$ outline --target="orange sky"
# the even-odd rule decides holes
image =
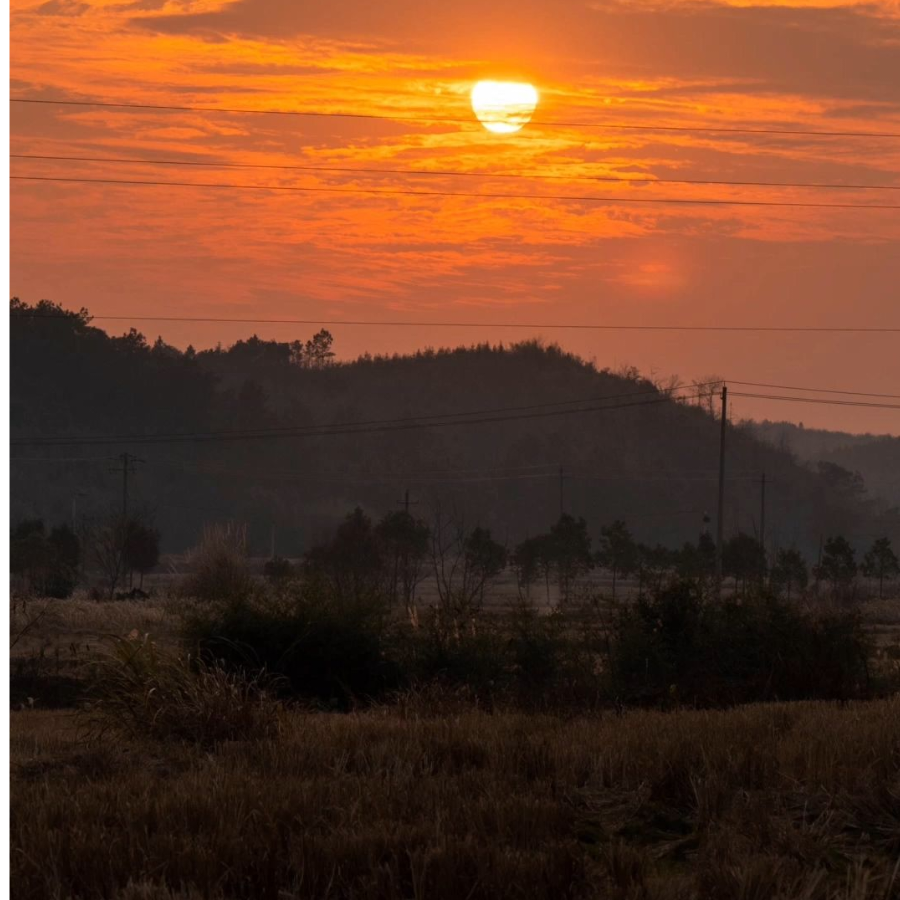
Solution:
[[[772,2],[505,0],[444,4],[407,0],[310,3],[294,0],[12,0],[11,82],[12,96],[465,118],[462,123],[161,112],[11,104],[11,150],[15,153],[157,158],[170,160],[554,175],[554,179],[434,177],[13,160],[12,173],[151,180],[604,196],[609,203],[196,189],[190,188],[11,182],[11,291],[30,302],[44,297],[104,314],[638,324],[900,326],[900,212],[631,204],[625,198],[714,198],[900,204],[900,190],[878,191],[592,183],[577,176],[900,184],[900,140],[679,133],[611,129],[611,123],[900,132],[900,3]],[[603,366],[636,365],[648,374],[693,378],[714,373],[741,380],[900,393],[898,335],[677,334],[549,331],[543,334]],[[515,136],[492,136],[472,118],[467,93],[478,78],[532,80],[542,95],[535,121]],[[535,335],[529,330],[346,327],[332,327],[340,356]],[[735,415],[794,419],[810,425],[900,433],[900,412],[735,400]],[[256,333],[281,339],[309,336],[309,327],[135,323],[151,337],[203,347]],[[596,123],[591,129],[542,125],[540,121]]]

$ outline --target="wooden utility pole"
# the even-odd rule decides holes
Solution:
[[[766,474],[763,470],[761,477],[761,499],[760,522],[760,542],[765,548],[766,532]]]
[[[142,460],[126,452],[124,452],[116,458],[121,462],[121,470],[117,469],[111,471],[116,472],[121,471],[122,477],[122,513],[123,519],[127,519],[128,513],[128,493],[129,489],[128,482],[129,474],[134,471],[134,465]]]
[[[765,577],[767,565],[766,560],[766,474],[763,470],[761,477],[761,495],[760,500],[761,504],[760,515],[760,545],[762,549],[762,575]]]
[[[564,472],[563,467],[560,463],[559,470],[559,496],[560,518],[562,518],[564,514]]]
[[[716,587],[717,595],[721,593],[723,574],[724,509],[725,475],[725,447],[727,416],[727,386],[723,384],[721,395],[721,419],[719,465],[717,525],[716,550],[715,562],[716,566]]]

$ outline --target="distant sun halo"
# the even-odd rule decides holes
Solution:
[[[538,92],[533,85],[526,83],[493,81],[487,80],[478,82],[473,88],[471,94],[471,105],[476,116],[486,129],[497,134],[510,134],[518,131],[530,121],[539,100]]]

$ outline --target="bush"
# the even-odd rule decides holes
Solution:
[[[242,598],[195,613],[187,619],[184,635],[190,646],[202,653],[211,653],[230,667],[261,667],[283,679],[282,688],[296,696],[315,700],[331,706],[347,708],[359,700],[377,698],[400,685],[398,666],[386,657],[388,634],[381,606],[369,603],[342,603],[308,588],[296,587],[277,599],[260,597]]]
[[[847,699],[866,695],[868,650],[857,614],[844,611],[812,614],[768,595],[746,600],[704,601],[695,584],[680,582],[652,597],[641,598],[635,606],[622,612],[614,628],[611,670],[613,684],[623,702],[687,702],[699,705],[720,705],[771,700],[826,699]]]
[[[290,561],[280,556],[276,556],[266,561],[263,571],[268,582],[276,586],[281,585],[291,580],[294,576],[294,568]]]
[[[85,710],[89,732],[98,738],[110,732],[129,738],[149,738],[162,741],[177,740],[212,747],[224,741],[266,738],[274,735],[278,728],[278,707],[270,695],[274,686],[264,671],[250,677],[238,670],[226,670],[218,661],[173,655],[159,650],[149,638],[132,635],[127,638],[114,638],[112,650],[96,663],[91,693],[92,703]]]
[[[403,667],[411,682],[419,687],[429,684],[437,684],[449,690],[465,689],[472,699],[480,703],[493,703],[509,681],[510,657],[500,629],[486,623],[450,614],[442,609],[434,609],[426,619],[423,628],[411,635],[403,648],[407,652]]]
[[[180,591],[184,596],[215,601],[229,601],[247,597],[253,592],[254,583],[247,564],[246,529],[232,524],[210,526],[204,529],[200,544],[189,553],[187,560],[192,570],[181,582]]]

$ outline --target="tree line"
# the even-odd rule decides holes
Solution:
[[[295,574],[326,581],[337,594],[358,599],[381,594],[410,606],[421,581],[433,575],[441,604],[470,608],[483,602],[485,594],[505,571],[512,571],[521,599],[532,600],[534,591],[542,585],[548,604],[555,585],[561,603],[571,600],[591,570],[605,571],[611,579],[613,600],[624,578],[637,581],[638,594],[660,590],[667,579],[673,577],[704,586],[716,575],[716,545],[708,532],[676,549],[637,542],[624,520],[617,520],[601,528],[596,550],[585,519],[563,514],[548,531],[525,539],[510,549],[495,539],[490,530],[479,525],[467,530],[462,519],[437,510],[431,525],[405,511],[388,512],[377,524],[358,506],[337,528],[333,537],[305,553],[298,572],[284,559],[270,561],[265,570],[271,579],[285,579]],[[729,538],[722,547],[723,575],[739,593],[753,587],[791,596],[823,583],[842,598],[855,590],[858,575],[878,581],[878,597],[883,597],[885,584],[900,576],[900,561],[888,538],[877,538],[859,560],[847,537],[836,535],[824,540],[820,560],[811,566],[797,547],[778,547],[770,564],[766,550],[755,536],[740,532]]]
[[[21,580],[26,591],[39,595],[60,598],[69,597],[78,585],[94,580],[91,576],[99,576],[102,593],[111,600],[122,586],[134,590],[134,574],[138,575],[137,591],[142,593],[144,575],[156,567],[160,559],[160,533],[144,516],[126,516],[113,514],[78,532],[65,523],[47,529],[42,519],[23,520],[12,529],[10,549],[10,572]]]
[[[549,605],[553,585],[561,603],[571,601],[591,571],[607,572],[614,600],[624,579],[636,581],[639,594],[660,589],[671,576],[703,586],[716,576],[716,545],[707,531],[676,549],[639,542],[622,519],[601,528],[596,550],[585,518],[564,514],[545,532],[527,538],[510,548],[495,539],[490,529],[479,525],[468,529],[461,517],[436,509],[431,524],[403,510],[390,511],[376,522],[358,506],[338,525],[332,537],[307,550],[298,567],[279,556],[266,562],[264,572],[269,581],[280,582],[298,576],[327,585],[339,596],[360,600],[387,596],[389,603],[412,607],[418,586],[427,578],[433,578],[441,604],[461,609],[477,607],[503,572],[511,571],[521,599],[531,601],[540,589]],[[103,592],[112,598],[121,587],[143,588],[143,576],[160,563],[160,533],[145,513],[125,516],[112,513],[79,534],[65,523],[48,530],[41,519],[22,520],[11,532],[11,573],[22,578],[28,591],[63,598],[87,580],[86,566],[100,576]],[[722,570],[736,592],[745,592],[752,586],[789,597],[825,583],[835,595],[845,597],[855,592],[859,575],[878,582],[878,596],[883,598],[885,585],[900,576],[900,560],[887,537],[876,538],[861,558],[844,535],[829,536],[823,543],[819,561],[811,566],[796,547],[777,548],[771,561],[758,538],[739,531],[722,545]]]

